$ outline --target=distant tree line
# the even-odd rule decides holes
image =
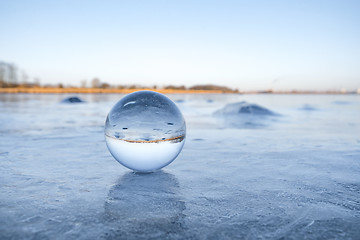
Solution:
[[[149,86],[138,85],[134,84],[122,85],[113,85],[103,82],[102,82],[97,78],[95,78],[91,81],[90,86],[91,88],[110,89],[157,89],[178,90],[204,90],[217,91],[228,92],[232,92],[236,93],[239,92],[238,89],[232,89],[228,87],[224,86],[220,86],[211,84],[200,85],[196,85],[189,87],[187,87],[183,85],[175,86],[177,85],[166,85],[162,87],[158,87],[157,85]],[[86,80],[81,83],[82,87],[86,87]]]
[[[40,86],[40,81],[38,78],[34,78],[32,82],[28,82],[29,78],[27,74],[24,70],[20,70],[15,64],[2,61],[0,61],[0,88],[4,88],[23,87],[33,87]]]
[[[238,92],[238,90],[236,89],[234,90],[225,86],[221,86],[208,84],[206,85],[196,85],[189,88],[191,90],[214,90],[226,92]]]
[[[68,88],[75,88],[75,86],[64,86],[63,83],[54,84],[50,84],[40,85],[40,80],[37,78],[33,78],[33,81],[29,82],[29,77],[24,70],[20,70],[15,64],[0,61],[0,88],[12,88],[21,87],[25,88],[38,87],[49,88],[47,87]],[[112,85],[105,82],[101,82],[99,78],[93,78],[88,84],[86,80],[80,81],[80,87],[83,88],[113,89],[159,89],[161,88],[155,85],[151,86],[146,86],[134,84],[116,85]],[[208,85],[196,85],[191,87],[187,87],[183,85],[178,86],[174,85],[170,85],[162,86],[161,89],[176,90],[212,90],[226,92],[238,92],[237,88],[236,90],[223,86],[207,84]]]
[[[10,64],[5,62],[0,61],[0,87],[16,87],[17,85],[18,77],[18,73],[17,68],[14,64]]]
[[[160,87],[156,85],[150,86],[146,86],[133,84],[125,85],[109,85],[111,84],[101,82],[97,79],[93,79],[91,82],[91,88],[110,89],[157,89],[178,90],[200,90],[219,91],[224,92],[235,93],[239,92],[238,89],[232,89],[228,87],[209,84],[201,85],[196,85],[189,87],[182,85],[176,86],[178,85],[167,85]]]

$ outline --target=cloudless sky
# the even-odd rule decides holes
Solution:
[[[79,85],[82,80],[90,81],[95,77],[112,84],[173,85],[215,84],[228,86],[242,90],[258,90],[273,88],[277,90],[336,90],[343,88],[354,90],[360,87],[360,1],[340,0],[336,1],[326,0],[286,0],[282,1],[274,0],[253,1],[207,0],[136,0],[120,1],[60,0],[56,1],[44,0],[35,1],[25,0],[0,0],[0,61],[15,63],[32,78],[39,78],[42,83],[61,83]]]

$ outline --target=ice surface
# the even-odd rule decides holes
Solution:
[[[157,170],[171,163],[179,154],[184,144],[186,133],[186,127],[184,119],[178,107],[167,96],[151,91],[138,91],[127,95],[117,102],[108,115],[106,119],[104,133],[105,131],[106,142],[110,152],[117,161],[127,167],[136,171],[145,171],[147,172]]]
[[[120,95],[79,95],[87,102],[83,104],[59,104],[65,95],[0,94],[0,239],[360,239],[360,95],[352,95],[169,95],[173,100],[184,99],[178,104],[187,122],[187,141],[177,160],[160,171],[149,174],[136,174],[117,163],[107,150],[103,134],[104,119]],[[238,102],[244,100],[264,106],[281,115],[276,121],[260,120],[268,125],[259,128],[245,127],[240,128],[218,122],[212,113],[230,103]],[[321,111],[298,111],[305,104],[311,104]],[[352,104],[332,104],[336,101],[349,102]]]

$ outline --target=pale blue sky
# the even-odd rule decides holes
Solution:
[[[295,1],[231,1],[227,0],[159,1],[144,0],[112,1],[52,1],[46,0],[36,1],[0,0],[0,60],[15,63],[32,77],[40,78],[41,83],[68,83],[79,85],[81,80],[90,80],[95,77],[113,84],[133,84],[152,85],[172,84],[176,85],[213,84],[226,85],[243,90],[266,89],[273,88],[279,90],[329,90],[344,88],[351,90],[360,88],[360,1],[350,1],[346,0],[330,1],[303,0]]]

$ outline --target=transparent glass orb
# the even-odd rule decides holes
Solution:
[[[178,107],[167,97],[159,93],[151,91],[139,91],[127,95],[117,102],[108,115],[105,124],[105,138],[108,149],[114,158],[120,163],[126,167],[135,171],[148,172],[160,169],[171,163],[178,155],[182,149],[185,141],[186,127],[184,119]]]

